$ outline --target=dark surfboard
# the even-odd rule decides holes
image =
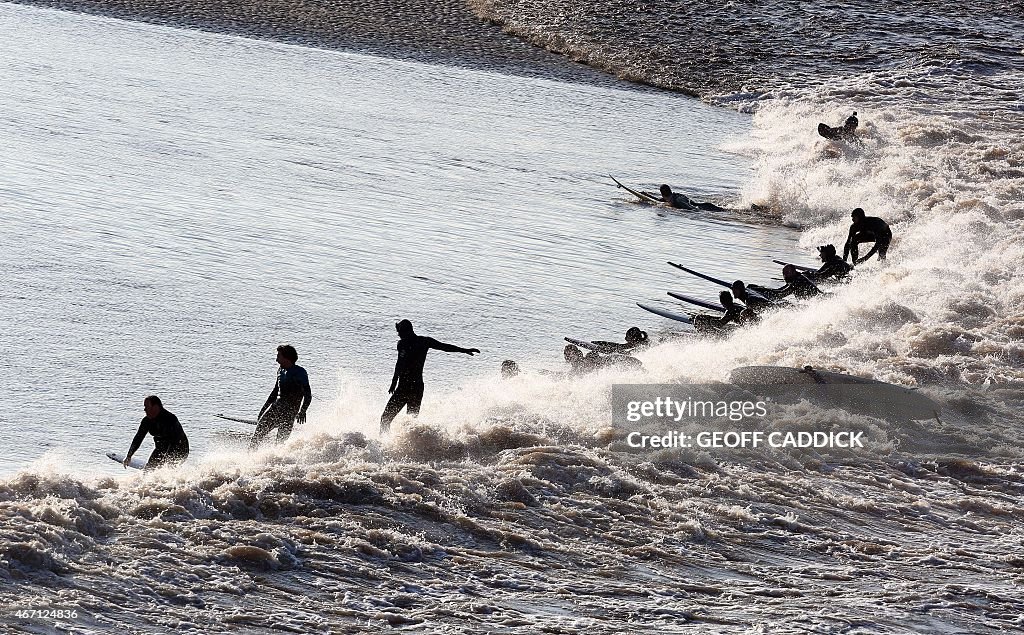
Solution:
[[[658,205],[663,204],[662,200],[654,198],[643,193],[632,189],[618,181],[614,176],[608,175],[614,181],[618,188],[624,189],[638,198],[642,201],[648,203]]]

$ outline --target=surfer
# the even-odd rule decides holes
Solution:
[[[682,194],[673,192],[671,187],[666,184],[662,184],[659,189],[660,193],[660,200],[666,204],[674,208],[692,211],[702,210],[707,211],[727,211],[726,209],[709,202],[697,202]],[[654,199],[658,199],[659,195],[647,192],[641,192],[646,196],[650,197]]]
[[[513,360],[505,360],[501,363],[500,372],[503,379],[509,379],[518,376],[521,371],[519,365]]]
[[[693,326],[698,332],[704,334],[714,333],[719,334],[736,325],[743,325],[758,321],[758,318],[752,309],[743,307],[735,303],[732,293],[728,291],[722,291],[719,296],[719,300],[725,311],[721,317],[707,314],[694,315]]]
[[[819,257],[823,264],[818,270],[805,274],[813,280],[827,280],[831,278],[838,280],[842,280],[852,271],[853,267],[842,258],[838,257],[836,247],[831,244],[818,246]]]
[[[864,210],[856,207],[852,212],[851,216],[853,221],[848,234],[848,239],[844,247],[844,254],[842,260],[846,261],[848,256],[852,256],[852,264],[859,264],[867,260],[877,252],[880,261],[885,259],[892,237],[892,233],[887,223],[879,217],[866,217]],[[858,258],[858,245],[867,242],[874,242],[873,248],[862,258]]]
[[[637,359],[628,355],[614,353],[606,355],[602,355],[596,351],[592,351],[586,355],[574,344],[567,344],[563,350],[563,355],[570,368],[570,374],[583,374],[615,366],[622,366],[637,369],[642,367],[642,363]]]
[[[638,327],[629,327],[625,334],[625,343],[602,341],[596,341],[592,342],[593,345],[601,347],[603,352],[626,352],[646,347],[650,342],[647,332],[642,330]]]
[[[404,319],[394,325],[400,338],[397,345],[398,356],[392,381],[389,390],[392,396],[387,403],[380,422],[381,432],[385,434],[390,428],[390,424],[405,406],[409,415],[418,416],[424,391],[423,370],[427,354],[430,349],[467,354],[471,356],[481,351],[475,348],[464,348],[441,342],[435,339],[415,334],[411,321]]]
[[[144,470],[151,470],[170,464],[182,463],[189,455],[189,446],[187,438],[180,423],[174,414],[164,409],[158,396],[152,395],[144,398],[144,417],[124,459],[123,466],[127,469],[133,455],[140,447],[147,434],[152,434],[156,448],[149,458]]]
[[[852,115],[847,118],[842,129],[844,135],[851,138],[855,136],[855,132],[859,125],[859,121],[857,117],[857,113],[855,110]]]
[[[732,293],[735,299],[741,301],[752,313],[756,314],[770,308],[775,305],[771,300],[759,295],[751,294],[742,280],[735,280],[731,286]]]
[[[818,131],[819,135],[828,139],[837,140],[850,141],[859,143],[860,141],[856,135],[856,131],[859,125],[859,121],[855,110],[852,115],[848,117],[842,126],[832,127],[824,123],[818,124]]]
[[[758,285],[746,285],[752,290],[773,301],[781,300],[791,295],[801,299],[813,297],[821,293],[821,292],[806,275],[801,274],[795,265],[789,264],[783,267],[783,277],[786,284],[782,287],[775,289],[765,287]]]
[[[257,427],[250,441],[250,450],[260,445],[273,429],[277,427],[277,442],[283,442],[290,436],[295,421],[301,424],[305,423],[307,410],[312,398],[311,390],[306,370],[296,364],[299,355],[293,346],[286,344],[277,347],[276,361],[279,365],[275,386],[259,413]]]

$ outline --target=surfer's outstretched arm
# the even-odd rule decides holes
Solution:
[[[471,348],[464,348],[442,342],[432,338],[427,338],[429,347],[438,350],[446,352],[451,352],[462,353],[472,355],[480,352],[479,349]]]

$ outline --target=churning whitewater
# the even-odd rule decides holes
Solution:
[[[456,373],[453,361],[433,352],[427,367],[444,374],[417,419],[399,418],[389,437],[376,434],[394,338],[368,326],[346,332],[344,312],[304,296],[288,253],[263,262],[258,240],[280,237],[264,218],[225,217],[231,235],[195,239],[213,242],[167,272],[180,277],[175,297],[209,293],[180,332],[160,330],[159,301],[126,267],[124,279],[87,279],[118,287],[101,299],[101,318],[77,326],[68,302],[86,304],[69,293],[53,305],[63,322],[18,340],[7,334],[7,356],[31,360],[32,347],[65,346],[76,351],[74,381],[10,386],[18,404],[45,401],[21,430],[45,432],[55,443],[38,455],[18,444],[13,418],[4,420],[9,445],[28,458],[0,482],[0,619],[12,632],[378,632],[396,630],[425,633],[998,633],[1024,628],[1024,17],[978,2],[947,15],[932,2],[908,2],[905,14],[863,4],[778,6],[788,21],[775,22],[771,10],[704,3],[468,2],[488,23],[458,18],[465,35],[502,43],[499,66],[512,66],[521,43],[497,28],[537,46],[523,54],[523,66],[570,64],[540,53],[546,47],[617,76],[699,95],[730,117],[750,112],[751,122],[709,119],[701,124],[721,134],[712,145],[698,134],[657,147],[658,133],[671,134],[678,99],[662,103],[660,92],[615,93],[571,69],[552,74],[584,86],[345,58],[358,73],[424,75],[429,85],[408,101],[457,89],[464,81],[509,91],[509,102],[531,109],[530,92],[588,103],[563,123],[545,110],[521,133],[533,168],[482,148],[477,165],[410,168],[386,152],[402,148],[448,148],[442,121],[374,111],[383,123],[344,165],[292,155],[312,193],[336,187],[332,172],[359,173],[348,200],[303,198],[298,212],[352,206],[345,223],[298,234],[313,241],[318,233],[416,232],[365,191],[399,190],[408,175],[416,194],[450,186],[464,215],[444,217],[437,235],[473,229],[487,250],[452,253],[453,269],[486,268],[500,294],[469,273],[414,288],[431,301],[465,295],[471,299],[452,316],[424,308],[434,331],[450,331],[493,352],[485,363]],[[89,393],[133,402],[109,419],[137,421],[147,382],[96,362],[116,354],[117,337],[195,347],[140,363],[152,377],[171,368],[218,367],[205,355],[204,334],[246,316],[245,325],[231,325],[223,349],[240,358],[252,346],[250,331],[276,336],[306,309],[323,332],[337,332],[335,383],[288,442],[251,453],[230,437],[210,445],[179,468],[127,474],[80,468],[63,457],[89,440],[61,425],[89,405],[67,401],[77,383],[99,373],[111,379]],[[896,423],[801,402],[752,432],[857,434],[864,447],[630,448],[624,431],[610,425],[613,384],[722,383],[740,365],[813,366],[916,388],[943,407],[938,420]],[[662,269],[683,233],[708,232],[710,247],[687,244],[703,271],[767,283],[776,272],[768,254],[813,265],[814,246],[843,242],[853,207],[886,218],[896,235],[887,261],[860,265],[852,282],[720,340],[672,337],[638,354],[643,371],[604,370],[580,378],[536,370],[560,369],[558,334],[611,338],[635,323],[659,338],[674,329],[632,305],[682,283]],[[109,176],[58,153],[0,154],[12,180],[0,187],[0,200],[12,208],[42,210],[20,237],[4,236],[18,283],[3,296],[16,308],[48,295],[48,270],[71,276],[61,265],[99,216],[74,204],[98,191]],[[577,166],[601,144],[586,145],[580,156],[542,145],[557,127],[603,133],[616,105],[661,117],[640,133],[657,158],[631,157],[634,181],[656,183],[686,173],[680,186],[731,207],[771,209],[772,221],[711,217],[696,226],[619,200],[615,188],[597,179],[619,165]],[[116,30],[127,47],[156,39],[202,48],[223,56],[224,74],[278,56],[301,68],[307,58],[329,66],[327,52],[0,4],[0,16],[23,27],[99,38],[91,28]],[[394,312],[407,290],[380,275],[401,271],[391,260],[377,269],[336,264],[364,247],[342,243],[293,257],[298,269],[331,272],[313,291],[327,297],[337,284],[363,320],[367,295]],[[459,184],[483,169],[502,194],[516,197],[508,216],[523,220],[490,241],[472,206],[496,193],[483,191],[478,200],[458,199]],[[211,393],[177,394],[211,409],[244,386],[263,392],[265,373],[252,377],[230,360],[222,373],[194,370]],[[168,236],[171,227],[203,224],[219,208],[143,185],[171,219],[135,227]],[[231,162],[242,184],[251,167],[243,142],[198,135],[183,166]],[[142,73],[120,90],[156,88],[186,127],[205,107],[201,99],[161,93],[163,82]],[[208,186],[224,208],[259,204],[274,188],[235,191],[228,176],[215,175]],[[238,279],[289,282],[279,291],[310,302],[296,308],[275,297],[272,283],[259,287],[262,306],[239,308]],[[859,146],[826,141],[813,132],[817,122],[839,123],[855,109],[861,121]],[[111,261],[131,240],[116,232],[88,235],[81,248]],[[296,109],[287,92],[296,70],[267,78],[266,108]],[[118,2],[66,3],[70,7],[189,24],[160,13],[162,3],[147,5],[148,16],[128,15]],[[8,110],[3,130],[28,130],[43,118],[30,110]],[[294,133],[270,128],[249,140],[270,155]],[[110,115],[118,125],[158,124],[137,104]],[[39,203],[32,167],[60,185],[75,186]],[[50,62],[8,62],[28,87]],[[18,243],[59,241],[65,251],[38,258]],[[525,372],[508,380],[497,372],[501,357],[517,357]],[[18,617],[17,610],[75,611],[73,618]],[[487,259],[519,250],[536,268]],[[222,106],[249,120],[260,110],[241,100]],[[236,244],[254,270],[224,267]],[[317,92],[317,100],[358,102],[371,96]],[[317,131],[297,135],[311,154],[324,144]],[[71,124],[55,133],[72,139],[97,133]],[[121,334],[96,327],[132,313]],[[205,175],[182,166],[170,178],[202,181]],[[710,297],[719,290],[690,279],[690,293]],[[202,78],[206,50],[182,74]],[[409,118],[408,135],[397,142],[386,132]],[[547,156],[558,156],[554,184],[543,173]],[[181,152],[170,136],[151,156]],[[77,90],[83,110],[105,101]],[[570,306],[547,315],[541,299]],[[146,191],[117,206],[147,205]],[[103,95],[102,72],[86,82]],[[568,208],[573,220],[545,225]],[[686,166],[720,160],[705,173]]]

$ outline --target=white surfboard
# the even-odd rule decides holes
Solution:
[[[146,461],[138,458],[132,458],[128,465],[130,468],[141,470],[146,467]],[[124,460],[124,455],[112,452],[109,452],[105,455],[112,460],[122,465]]]

